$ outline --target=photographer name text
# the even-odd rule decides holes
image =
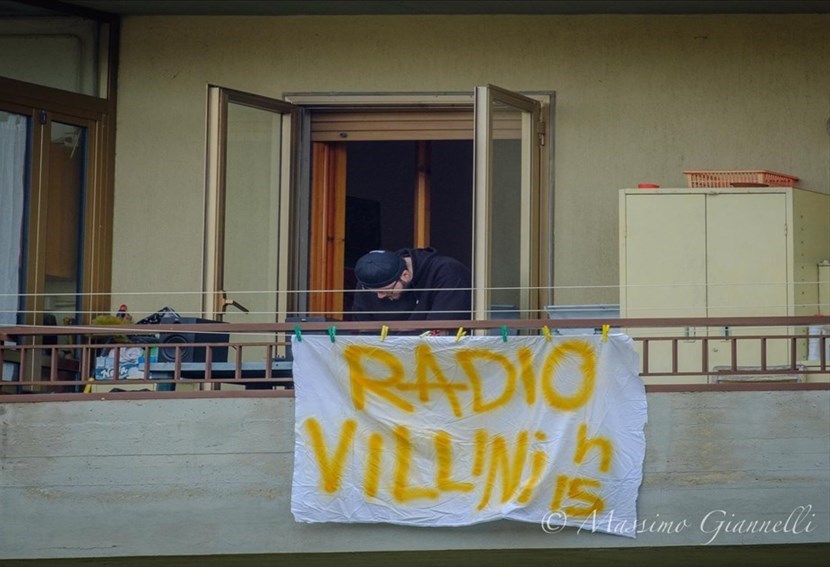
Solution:
[[[650,518],[641,518],[636,521],[615,519],[613,510],[603,517],[595,513],[585,518],[570,518],[562,511],[551,512],[544,517],[541,524],[542,530],[546,533],[557,533],[563,531],[566,527],[575,528],[578,533],[594,533],[601,532],[631,537],[641,534],[659,534],[674,535],[692,531],[702,534],[704,538],[703,545],[711,545],[727,534],[784,534],[795,535],[813,533],[817,528],[813,506],[808,504],[796,506],[786,517],[774,518],[761,518],[743,517],[739,514],[722,509],[711,510],[698,520],[683,519],[667,520],[658,514]]]

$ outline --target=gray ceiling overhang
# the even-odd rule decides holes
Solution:
[[[522,14],[559,14],[564,15],[591,14],[759,14],[830,13],[830,1],[825,0],[393,0],[64,0],[1,0],[0,5],[0,16],[16,15],[20,16],[43,15],[58,11],[77,10],[90,17],[110,15],[130,16],[139,15],[431,15]]]

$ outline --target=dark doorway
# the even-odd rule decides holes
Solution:
[[[358,258],[370,250],[379,249],[395,250],[412,247],[432,247],[472,268],[473,194],[473,145],[471,140],[414,141],[368,141],[315,143],[313,164],[312,243],[310,270],[311,289],[330,291],[310,295],[308,311],[337,319],[347,315],[351,310],[352,294],[337,292],[355,289],[354,266]]]
[[[413,246],[417,142],[356,142],[347,144],[347,208],[345,249],[345,269],[353,268],[355,260],[368,250],[379,248],[394,250]],[[470,140],[448,141],[430,141],[429,174],[431,188],[429,245],[471,267],[472,255],[472,226],[473,148]],[[378,239],[372,239],[369,224],[372,229],[379,227]],[[372,210],[379,218],[371,218]],[[350,201],[354,210],[350,213]]]

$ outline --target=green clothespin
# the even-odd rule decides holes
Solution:
[[[502,325],[501,328],[501,335],[504,342],[508,342],[508,328],[506,325]]]
[[[330,326],[327,331],[331,341],[333,344],[335,341],[336,329],[334,326]]]
[[[302,342],[302,333],[301,329],[299,325],[294,326],[294,333],[296,338],[298,342]]]

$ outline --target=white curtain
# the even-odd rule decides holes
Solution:
[[[0,111],[0,325],[15,325],[18,308],[19,296],[19,280],[22,257],[21,241],[25,190],[25,159],[27,119],[23,116]]]

